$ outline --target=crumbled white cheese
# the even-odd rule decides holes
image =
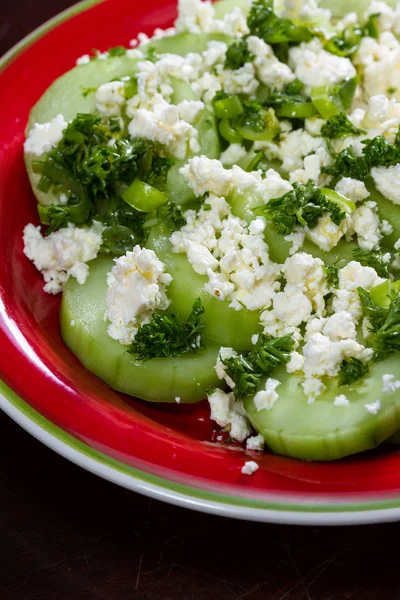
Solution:
[[[232,37],[241,37],[249,32],[245,15],[238,7],[235,7],[232,12],[224,15],[223,19],[216,19],[214,8],[209,0],[178,0],[178,17],[174,24],[177,32],[187,31],[194,34],[203,33],[223,33]]]
[[[96,92],[96,107],[99,113],[103,117],[117,117],[121,116],[122,107],[123,107],[126,101],[125,90],[125,83],[122,81],[113,81],[100,85]]]
[[[374,167],[371,172],[374,182],[378,190],[387,198],[396,204],[400,204],[400,163],[389,167]]]
[[[381,407],[381,403],[379,399],[377,399],[377,400],[371,403],[365,404],[365,408],[370,414],[375,415],[377,414]]]
[[[323,335],[328,336],[333,341],[338,341],[342,339],[351,339],[355,340],[357,334],[356,327],[356,323],[354,322],[353,315],[347,311],[342,310],[335,313],[327,318],[322,330]]]
[[[395,380],[395,378],[393,374],[384,374],[382,377],[382,381],[383,387],[382,389],[383,393],[387,394],[392,393],[400,389],[400,380]]]
[[[129,134],[133,138],[137,137],[157,142],[162,145],[167,153],[179,159],[184,159],[188,152],[197,152],[201,149],[198,140],[198,130],[184,120],[180,119],[178,107],[167,102],[160,97],[153,105],[151,110],[140,108],[136,111],[128,127]]]
[[[332,377],[338,374],[342,360],[352,357],[357,358],[365,362],[371,360],[373,354],[372,350],[361,345],[354,340],[348,339],[344,339],[334,342],[328,337],[320,333],[314,333],[309,338],[303,348],[304,362],[303,370],[306,378],[328,376]]]
[[[308,231],[306,235],[311,241],[324,251],[328,252],[337,245],[342,238],[347,232],[351,223],[351,216],[347,214],[344,219],[341,220],[339,225],[335,224],[331,219],[329,214],[325,214],[319,218],[317,225]]]
[[[156,309],[166,310],[170,302],[166,294],[166,288],[172,280],[171,276],[165,272],[165,266],[157,257],[154,252],[136,245],[133,249],[115,260],[115,264],[107,276],[106,311],[105,317],[110,323],[108,327],[108,335],[122,344],[128,344],[132,342],[140,326],[150,321],[151,314]]]
[[[355,261],[350,261],[345,267],[339,270],[339,289],[335,290],[332,302],[332,308],[336,313],[342,310],[350,312],[355,320],[359,319],[361,315],[361,305],[358,295],[357,288],[361,287],[368,291],[373,287],[384,281],[384,279],[380,278],[372,267],[365,267]]]
[[[267,86],[273,89],[281,89],[287,84],[294,80],[295,76],[288,65],[279,61],[275,56],[272,48],[261,39],[255,36],[249,36],[247,39],[248,50],[254,55],[254,66],[259,80]]]
[[[290,359],[286,365],[286,369],[288,373],[295,373],[300,371],[303,369],[304,361],[304,357],[299,353],[297,351],[293,351],[290,355]]]
[[[225,380],[226,384],[232,389],[236,388],[233,380],[229,376],[226,372],[226,367],[224,361],[230,358],[234,358],[238,355],[232,348],[224,347],[220,348],[215,368],[216,374],[220,380]]]
[[[258,451],[263,451],[265,445],[265,441],[262,435],[258,433],[258,435],[250,437],[246,440],[246,448],[247,450]]]
[[[176,398],[175,396],[175,401],[176,403],[180,404],[181,400],[181,399],[178,395]]]
[[[63,132],[68,124],[64,119],[63,115],[59,114],[49,122],[41,124],[37,123],[34,124],[27,137],[24,144],[24,151],[39,156],[51,150],[62,138]]]
[[[380,224],[380,230],[382,235],[385,236],[391,235],[393,232],[393,227],[387,220],[383,219]]]
[[[357,235],[357,240],[360,247],[371,251],[374,247],[378,246],[382,237],[379,218],[376,210],[372,209],[365,205],[362,205],[352,213],[352,228]]]
[[[393,8],[385,2],[377,0],[372,0],[364,14],[364,19],[367,20],[372,15],[377,15],[377,23],[379,31],[388,31],[392,30],[396,35],[400,35],[400,3],[397,4],[396,8]]]
[[[173,233],[170,239],[173,251],[179,253],[186,253],[189,261],[198,273],[207,273],[208,279],[203,290],[220,300],[230,299],[232,307],[239,311],[242,306],[252,310],[269,307],[274,292],[280,287],[277,281],[280,267],[270,261],[263,233],[266,225],[265,218],[259,217],[249,224],[232,215],[230,207],[226,200],[211,193],[197,213],[191,210],[185,213],[186,223],[180,230]],[[197,194],[207,191],[211,188],[226,195],[231,188],[236,189],[251,184],[262,187],[263,193],[268,194],[268,184],[235,166],[230,170],[225,170],[219,161],[211,161],[202,157],[194,157],[181,171]]]
[[[315,86],[331,86],[356,76],[356,71],[351,61],[347,58],[337,56],[324,50],[321,40],[315,38],[307,43],[304,42],[298,46],[292,47],[289,51],[289,65],[293,70],[295,74],[306,86],[306,93],[309,93],[310,89]]]
[[[366,98],[379,94],[389,94],[394,98],[400,101],[400,44],[397,38],[390,31],[384,31],[380,35],[378,40],[368,37],[363,38],[359,48],[353,59],[355,65],[360,65],[363,67],[362,74],[362,84]]]
[[[302,383],[302,387],[305,395],[306,395],[308,400],[308,404],[314,403],[316,398],[320,396],[327,388],[326,387],[321,380],[315,377],[310,377],[305,379]]]
[[[73,327],[77,324],[76,323],[75,320],[71,320],[70,322],[70,326]]]
[[[220,155],[220,160],[223,165],[231,165],[235,164],[247,154],[246,149],[240,144],[236,143],[234,144],[230,144],[226,150]]]
[[[90,55],[88,54],[84,54],[76,60],[76,64],[77,66],[84,65],[90,63]]]
[[[343,393],[335,398],[334,403],[333,401],[334,406],[347,406],[350,404],[348,399],[347,398]]]
[[[278,394],[275,389],[281,384],[278,380],[272,378],[268,378],[265,384],[265,388],[258,391],[254,397],[254,404],[257,410],[257,411],[264,410],[270,410],[278,399]]]
[[[226,428],[231,438],[238,441],[242,442],[251,435],[251,428],[245,413],[242,402],[236,401],[233,393],[226,394],[223,390],[216,388],[213,392],[208,394],[208,399],[211,411],[210,418],[214,421],[221,427]]]
[[[348,177],[344,177],[337,183],[335,187],[335,191],[356,203],[365,199],[370,196],[370,192],[366,188],[364,182]]]
[[[75,277],[80,284],[84,284],[89,273],[89,267],[86,263],[96,257],[99,251],[102,241],[101,235],[103,228],[102,224],[96,223],[90,228],[77,228],[71,224],[45,237],[40,233],[40,228],[30,224],[25,227],[23,236],[24,244],[24,253],[34,264],[37,269],[41,272],[46,283],[44,289],[47,293],[56,294],[61,291],[69,276]]]
[[[291,256],[295,254],[300,250],[304,243],[306,233],[304,229],[298,229],[289,234],[284,237],[285,241],[292,243],[289,253]]]
[[[259,468],[259,465],[254,461],[246,461],[244,465],[241,470],[241,473],[247,475],[251,475],[255,473]]]

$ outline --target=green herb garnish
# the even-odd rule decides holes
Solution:
[[[276,338],[263,334],[259,334],[257,343],[254,346],[251,351],[244,355],[225,359],[223,362],[226,368],[226,372],[235,383],[234,393],[237,398],[256,393],[261,383],[262,378],[270,375],[274,368],[288,362],[290,358],[290,353],[293,349],[294,345],[294,341],[291,334]]]
[[[355,135],[359,135],[367,133],[365,130],[359,129],[353,125],[344,112],[340,112],[340,113],[328,119],[321,129],[321,136],[330,139],[335,139]]]
[[[229,68],[233,70],[236,70],[244,66],[247,62],[251,62],[254,58],[254,55],[249,51],[247,43],[245,39],[242,39],[238,41],[231,44],[228,48],[226,55],[225,68]]]
[[[247,22],[251,35],[254,35],[262,39],[269,44],[296,43],[307,42],[311,40],[315,34],[309,27],[295,25],[292,20],[278,17],[273,10],[273,0],[259,0],[252,4]]]
[[[271,199],[267,204],[256,209],[256,213],[264,216],[271,221],[278,232],[283,235],[287,235],[293,232],[298,225],[312,228],[317,225],[319,218],[324,214],[328,213],[332,221],[338,226],[347,214],[341,209],[340,205],[330,200],[322,193],[321,189],[316,186],[312,180],[305,184],[293,183],[293,189],[279,198]]]
[[[352,357],[342,361],[340,366],[339,377],[339,386],[350,385],[365,376],[369,371],[369,365],[356,358]]]
[[[201,342],[201,333],[204,327],[204,323],[201,316],[205,312],[199,297],[194,303],[191,312],[186,321],[182,320],[174,314],[166,314],[156,310],[152,315],[149,323],[142,325],[136,334],[135,338],[128,350],[129,353],[134,354],[137,359],[141,361],[159,357],[169,357],[180,356],[184,354],[197,352],[202,347]]]
[[[384,254],[378,250],[369,250],[358,247],[353,250],[353,256],[354,260],[358,261],[361,265],[370,267],[374,268],[378,275],[383,278],[389,278],[388,263],[384,261]]]

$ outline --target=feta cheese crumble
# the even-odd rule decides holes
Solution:
[[[226,394],[222,389],[216,388],[213,392],[208,394],[208,400],[211,412],[210,417],[215,422],[221,427],[228,431],[231,438],[237,441],[242,442],[251,435],[251,428],[245,413],[242,402],[237,401],[233,393]]]
[[[376,416],[381,407],[381,403],[379,399],[377,399],[377,400],[371,403],[368,403],[364,405],[366,410],[371,414]]]
[[[389,394],[394,392],[400,389],[400,380],[395,380],[395,378],[393,374],[384,374],[382,377],[382,383],[383,385],[382,390],[384,394]]]
[[[258,433],[258,435],[250,437],[246,440],[246,448],[247,450],[258,451],[264,451],[265,441],[262,435]]]
[[[264,410],[270,410],[275,403],[278,399],[278,394],[276,390],[280,383],[278,380],[272,378],[268,378],[265,384],[265,388],[257,392],[254,398],[254,404],[257,410],[257,411]]]
[[[350,404],[348,399],[347,398],[344,394],[340,394],[342,395],[337,396],[334,401],[334,406],[347,406]]]
[[[49,122],[40,124],[35,122],[27,137],[24,144],[24,151],[27,153],[31,153],[36,156],[40,156],[45,153],[50,151],[53,147],[57,145],[61,139],[64,131],[68,124],[64,119],[63,115],[59,114]]]
[[[251,475],[255,473],[259,468],[259,465],[254,461],[246,461],[244,465],[241,470],[241,473],[247,475]]]
[[[166,288],[172,280],[171,276],[165,272],[165,266],[156,256],[154,252],[136,245],[133,249],[115,260],[115,264],[107,276],[106,310],[105,319],[109,321],[108,330],[109,336],[123,344],[131,344],[140,326],[149,322],[151,315],[155,309],[165,310],[169,306],[170,302],[166,294]]]
[[[80,285],[85,283],[89,273],[88,262],[97,257],[102,241],[102,232],[104,228],[101,224],[95,222],[91,228],[78,228],[71,224],[45,237],[41,235],[40,226],[36,227],[32,224],[28,224],[24,229],[23,235],[24,247],[24,254],[33,262],[35,266],[42,274],[45,282],[44,290],[51,295],[59,293],[70,276],[75,277]]]

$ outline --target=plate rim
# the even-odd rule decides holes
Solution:
[[[316,525],[348,525],[386,522],[400,520],[400,497],[371,501],[339,501],[331,503],[308,503],[280,502],[263,499],[229,495],[177,482],[128,465],[109,456],[95,449],[71,435],[47,419],[16,394],[13,390],[0,380],[0,409],[35,438],[60,455],[90,472],[118,485],[149,497],[179,506],[226,517],[279,524]],[[86,10],[108,0],[83,0],[52,17],[23,38],[0,58],[0,73],[24,51],[47,33],[62,23]]]
[[[124,488],[167,503],[216,515],[246,520],[279,524],[314,525],[349,525],[396,521],[400,519],[400,499],[373,501],[358,504],[354,502],[344,503],[340,502],[323,504],[311,503],[297,504],[247,498],[219,493],[176,482],[128,465],[109,456],[95,449],[74,437],[47,419],[23,400],[4,383],[0,379],[0,409],[30,434],[55,452],[84,469]]]

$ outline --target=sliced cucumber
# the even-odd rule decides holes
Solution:
[[[200,296],[205,310],[203,318],[206,326],[202,337],[209,342],[221,346],[233,347],[239,351],[244,351],[251,348],[251,336],[261,331],[261,327],[259,323],[260,312],[244,309],[237,311],[229,307],[230,301],[220,301],[202,290],[207,281],[207,277],[196,273],[188,261],[185,255],[172,252],[167,231],[162,227],[156,227],[151,233],[146,246],[154,250],[159,258],[166,264],[167,270],[172,276],[173,280],[168,288],[168,296],[171,300],[174,311],[182,318],[186,318],[189,314],[194,301]]]
[[[369,186],[369,190],[371,194],[369,200],[377,202],[377,207],[379,218],[382,220],[386,220],[393,226],[393,232],[389,235],[384,237],[384,244],[389,247],[392,247],[400,237],[400,206],[395,204],[386,198],[372,186]]]
[[[63,115],[66,121],[74,119],[78,113],[95,113],[95,93],[82,94],[85,90],[97,88],[102,84],[124,76],[134,76],[136,69],[137,61],[125,56],[111,58],[103,60],[95,60],[87,64],[75,67],[56,80],[46,91],[33,108],[30,114],[27,129],[27,134],[35,123],[45,123],[50,121],[59,114]],[[51,191],[46,193],[38,190],[37,185],[41,176],[33,172],[32,162],[39,158],[31,153],[25,153],[25,160],[27,171],[33,191],[39,203],[47,205],[48,204],[59,203],[59,199]]]
[[[349,4],[348,0],[319,0],[319,6],[322,8],[327,8],[331,10],[333,16],[337,18],[341,18],[348,14],[349,10],[358,14],[358,16],[362,18],[370,4],[370,0],[352,0],[351,5]],[[393,8],[397,5],[397,0],[385,0],[386,4],[387,4]]]
[[[214,115],[205,107],[198,115],[193,124],[198,131],[198,139],[200,147],[199,155],[204,155],[212,159],[219,158],[221,150],[219,138]],[[170,199],[178,205],[184,205],[194,201],[195,196],[192,190],[179,172],[180,168],[187,162],[187,159],[176,162],[170,170],[167,179],[167,192]],[[171,78],[171,84],[173,91],[171,99],[174,104],[178,104],[185,100],[198,100],[198,98],[191,88],[189,84],[182,80],[175,78]]]
[[[250,7],[250,3],[246,0],[218,0],[214,5],[215,14],[215,18],[222,19],[225,15],[231,13],[235,8],[239,8],[246,16],[248,14]]]
[[[154,51],[158,54],[175,54],[181,56],[185,56],[190,53],[201,53],[207,50],[208,43],[211,41],[220,41],[229,44],[232,40],[232,38],[222,33],[202,33],[196,34],[185,32],[171,36],[162,38],[157,40],[151,41],[141,50],[148,49]]]
[[[61,328],[63,340],[85,367],[116,390],[150,401],[161,402],[174,402],[177,396],[183,402],[196,402],[204,398],[208,388],[218,383],[214,368],[218,352],[217,347],[211,347],[193,355],[186,355],[181,357],[153,359],[139,364],[133,356],[127,353],[127,348],[110,338],[107,332],[107,325],[104,320],[106,284],[106,274],[112,269],[112,259],[101,257],[90,263],[90,274],[86,283],[82,286],[71,278],[66,285],[63,295],[61,309]]]
[[[352,259],[352,254],[353,250],[357,245],[353,242],[348,242],[343,239],[329,252],[324,251],[309,240],[306,239],[301,250],[321,259],[327,264],[331,264],[335,262],[339,259],[344,259],[346,263]],[[271,260],[278,263],[282,263],[289,257],[292,244],[284,239],[284,236],[278,233],[275,229],[272,224],[268,224],[264,232],[264,237],[269,249],[269,253]],[[262,201],[249,191],[245,193],[241,193],[237,191],[233,191],[228,198],[233,214],[249,222],[254,219],[254,214],[250,208],[262,204]]]
[[[392,356],[384,361],[372,364],[369,378],[356,385],[338,387],[335,380],[331,381],[329,389],[312,404],[308,404],[302,390],[300,378],[287,374],[283,368],[273,376],[282,382],[278,388],[279,398],[269,410],[264,409],[257,411],[252,397],[247,397],[244,402],[245,408],[253,427],[262,434],[271,450],[276,453],[307,460],[332,460],[374,448],[398,430],[400,426],[400,393],[382,394],[382,374],[393,373],[397,379],[400,375],[399,361],[397,356]],[[381,406],[376,415],[368,412],[364,405],[375,401],[380,398]],[[348,406],[337,406],[333,404],[335,397],[344,393],[350,402]]]

